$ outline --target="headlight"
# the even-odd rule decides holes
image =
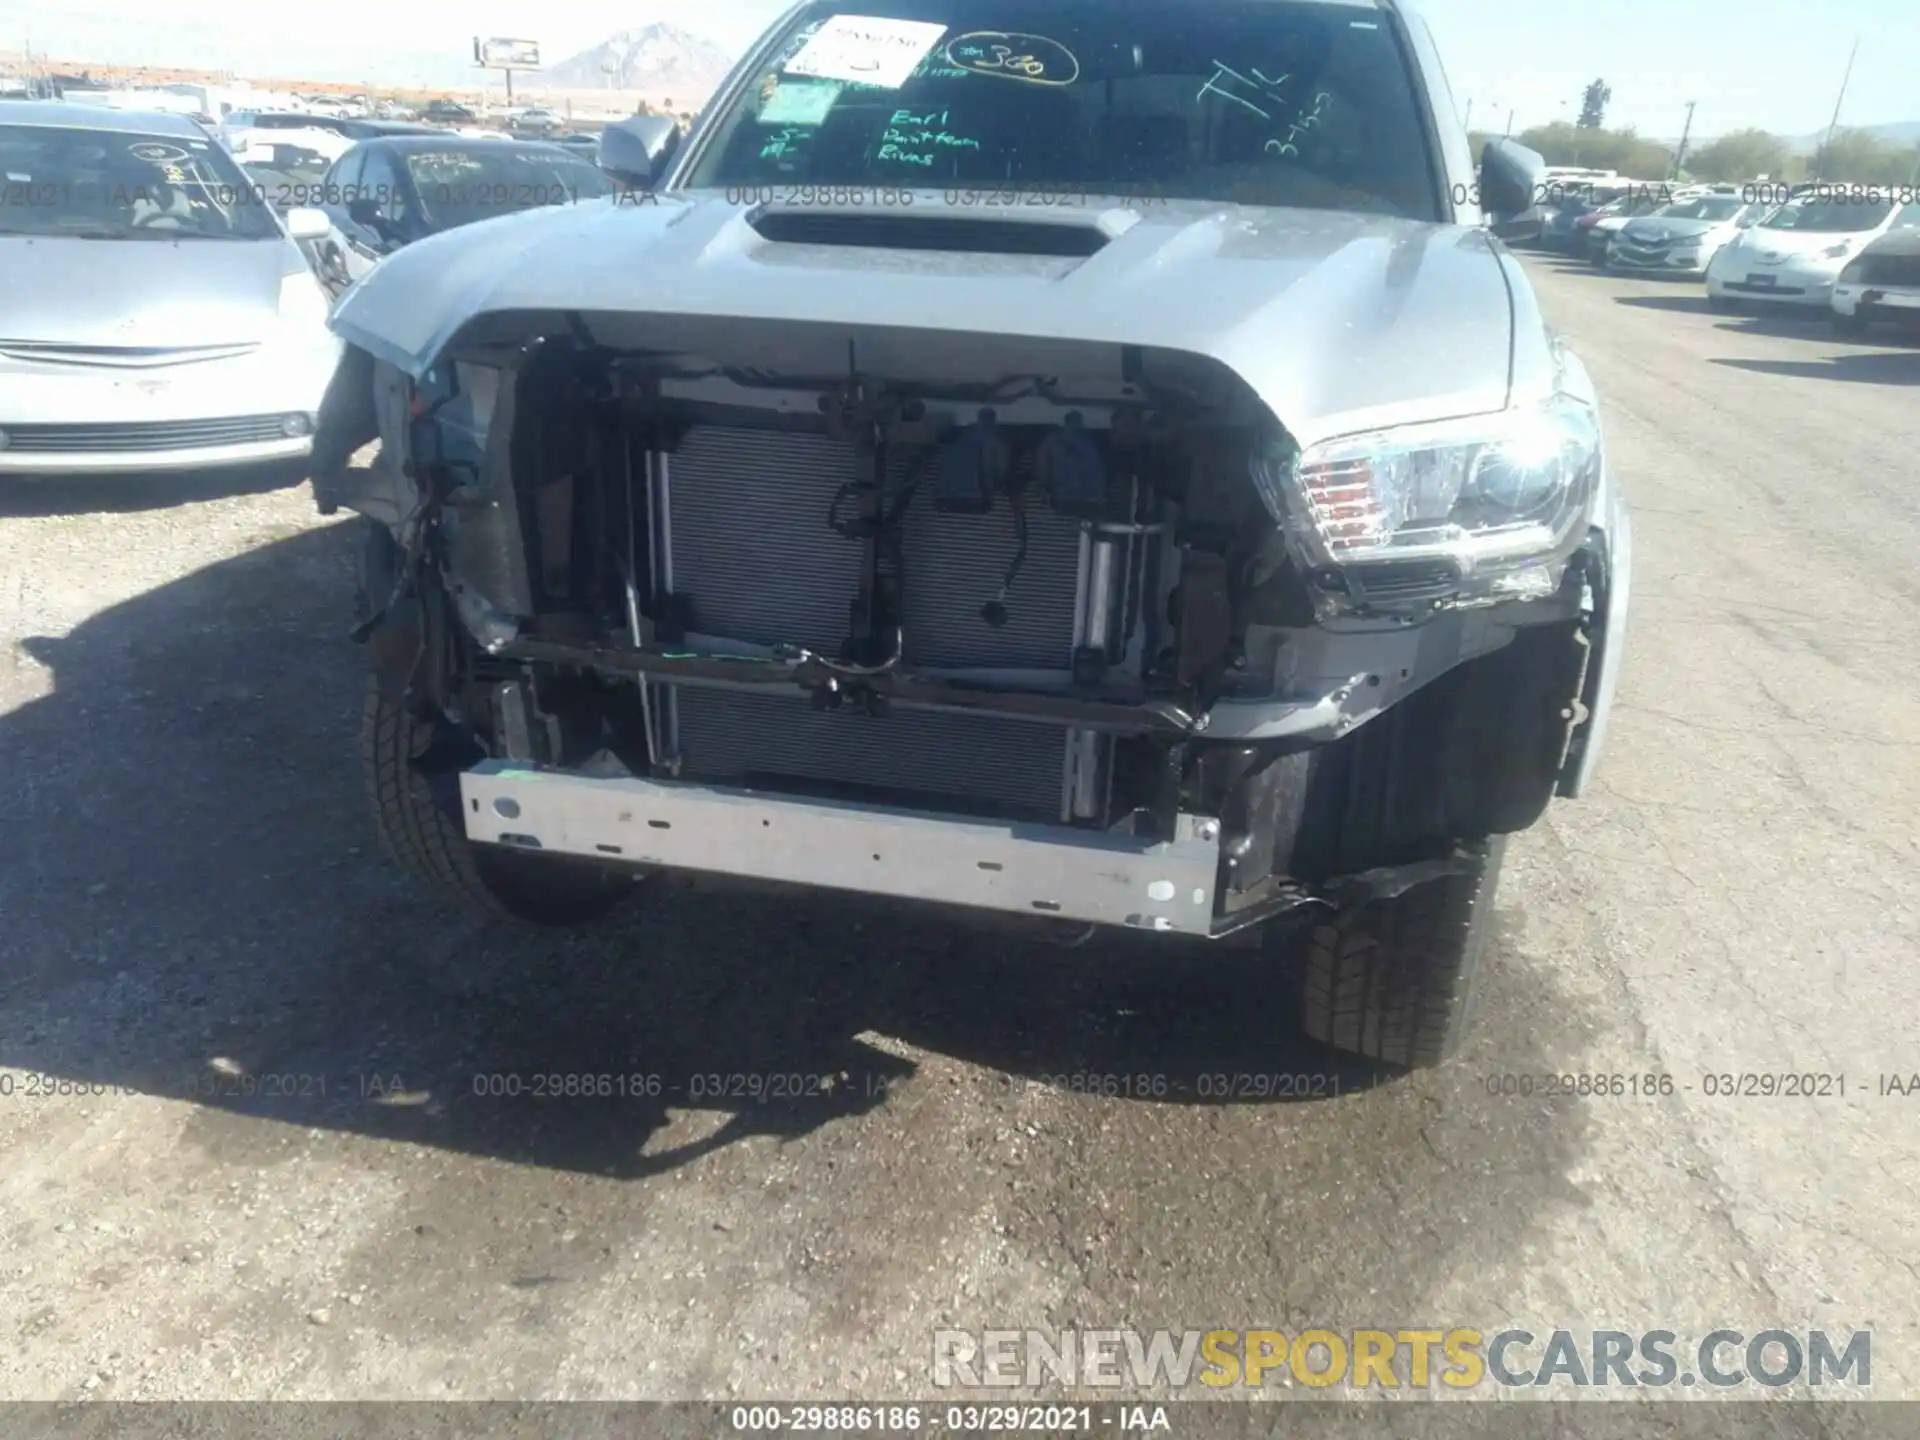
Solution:
[[[1570,553],[1583,537],[1601,466],[1601,438],[1596,414],[1586,403],[1563,393],[1541,405],[1484,417],[1389,429],[1324,442],[1294,457],[1282,443],[1270,442],[1256,450],[1253,477],[1300,557],[1313,569],[1345,572],[1352,567],[1415,562],[1452,572],[1456,589],[1475,588],[1496,593],[1538,593],[1546,567]]]

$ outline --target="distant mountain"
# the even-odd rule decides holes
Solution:
[[[644,91],[676,98],[676,103],[694,104],[711,94],[732,67],[733,57],[714,43],[670,24],[654,23],[635,29],[621,31],[603,42],[533,75],[534,83],[559,88],[583,89],[606,88]]]
[[[1842,130],[1855,129],[1862,130],[1885,144],[1898,148],[1920,144],[1920,119],[1876,125],[1858,126],[1841,125]],[[1827,137],[1825,129],[1802,136],[1788,137],[1788,144],[1794,154],[1811,155]]]
[[[1854,126],[1843,124],[1839,127],[1842,131],[1853,129],[1863,130],[1896,149],[1920,144],[1920,121],[1904,121],[1878,125]],[[1806,135],[1784,137],[1790,154],[1810,156],[1825,139],[1827,132],[1823,129]],[[1696,150],[1718,138],[1714,135],[1694,134],[1689,141],[1689,150]],[[1678,145],[1679,135],[1652,137],[1656,143],[1671,149]]]

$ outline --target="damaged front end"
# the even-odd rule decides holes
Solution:
[[[354,350],[324,414],[316,498],[373,518],[359,629],[389,690],[453,739],[436,751],[472,842],[640,867],[712,871],[1095,924],[1221,937],[1304,903],[1341,905],[1446,872],[1456,841],[1526,828],[1589,760],[1611,578],[1605,531],[1588,524],[1603,480],[1597,446],[1583,459],[1560,432],[1522,436],[1588,468],[1531,503],[1514,475],[1430,437],[1424,449],[1348,442],[1301,447],[1246,384],[1215,359],[1145,347],[906,331],[612,314],[487,314],[467,325],[419,378]],[[1506,503],[1510,544],[1415,521]],[[354,470],[346,454],[377,436],[381,458]]]

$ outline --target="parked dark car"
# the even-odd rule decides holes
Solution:
[[[1673,200],[1672,188],[1666,186],[1640,185],[1627,191],[1614,200],[1576,219],[1573,226],[1576,252],[1596,267],[1604,265],[1606,251],[1614,236],[1631,219],[1650,214]]]
[[[591,160],[571,149],[544,142],[464,138],[435,132],[362,142],[335,161],[318,190],[333,226],[341,254],[323,256],[322,274],[335,294],[366,272],[383,256],[426,236],[520,210],[599,198],[611,192],[611,181]]]
[[[423,120],[453,124],[473,123],[477,117],[471,109],[456,102],[441,100],[434,100],[427,105],[420,115]]]
[[[1614,194],[1602,189],[1586,187],[1571,188],[1565,196],[1549,203],[1543,210],[1543,228],[1535,243],[1539,248],[1566,253],[1575,252],[1584,233],[1577,228],[1577,222],[1615,198]]]
[[[1833,327],[1842,337],[1853,339],[1863,337],[1874,323],[1885,321],[1899,326],[1909,338],[1920,329],[1920,227],[1910,226],[1891,229],[1866,245],[1842,270],[1830,296]]]

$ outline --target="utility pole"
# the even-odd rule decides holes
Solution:
[[[1680,178],[1690,134],[1692,120],[1697,102],[1689,101],[1687,105],[1687,116],[1682,135],[1674,156],[1671,179],[1677,182]]]
[[[1505,137],[1510,137],[1512,132],[1512,128],[1515,115],[1515,111],[1510,108],[1504,133]]]
[[[1834,136],[1857,51],[1859,42],[1857,37],[1851,50],[1824,144],[1822,149],[1829,152]]]
[[[1464,129],[1470,130],[1470,121],[1474,102],[1471,96],[1467,102],[1465,112],[1462,123]]]

